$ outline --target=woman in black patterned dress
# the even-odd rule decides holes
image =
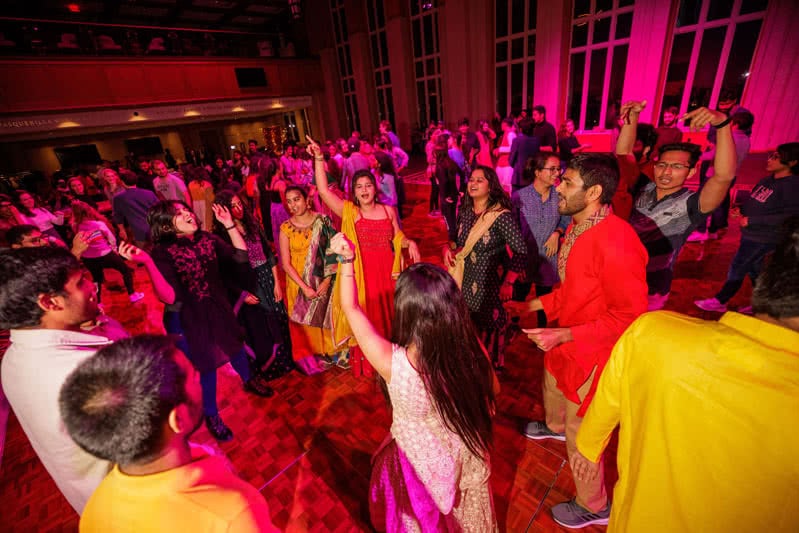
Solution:
[[[217,404],[217,368],[229,362],[241,377],[246,391],[264,397],[273,396],[272,389],[250,371],[248,356],[244,348],[243,335],[227,296],[227,290],[220,275],[220,263],[224,260],[248,263],[247,244],[233,222],[229,210],[218,205],[212,205],[215,217],[228,232],[232,246],[214,234],[200,230],[196,215],[184,201],[164,201],[154,205],[149,211],[147,219],[154,245],[151,255],[131,245],[120,246],[120,253],[125,258],[145,265],[152,281],[155,293],[164,304],[164,325],[167,333],[180,336],[177,344],[199,372],[203,395],[203,410],[208,431],[218,440],[225,441],[232,439],[233,434],[220,417]]]
[[[239,323],[244,327],[248,344],[255,354],[254,368],[267,382],[290,372],[294,367],[291,351],[288,318],[283,300],[284,296],[277,275],[277,260],[268,243],[264,232],[239,194],[229,191],[220,191],[213,202],[229,209],[234,223],[246,242],[249,264],[229,269],[225,278],[231,288],[231,295]],[[230,239],[221,223],[215,221],[214,232],[229,244]]]
[[[472,171],[468,183],[467,192],[458,215],[457,240],[444,249],[444,261],[460,286],[474,323],[491,355],[495,366],[499,371],[505,367],[502,341],[508,320],[502,302],[511,299],[513,284],[526,267],[527,249],[519,228],[511,212],[510,199],[502,187],[494,170],[489,167],[479,166]]]

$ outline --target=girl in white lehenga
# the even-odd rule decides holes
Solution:
[[[374,456],[370,487],[370,512],[373,525],[377,530],[390,532],[439,531],[491,532],[497,529],[489,482],[490,471],[489,454],[497,383],[488,358],[472,325],[467,307],[453,278],[441,268],[427,263],[414,264],[401,274],[396,284],[393,332],[394,344],[380,336],[359,307],[352,264],[355,254],[352,244],[340,232],[331,241],[331,250],[339,255],[338,286],[341,305],[353,332],[367,359],[386,382],[393,410],[391,432]]]

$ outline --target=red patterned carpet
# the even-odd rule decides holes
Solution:
[[[220,405],[223,416],[236,435],[233,441],[220,446],[244,479],[259,489],[268,500],[274,524],[286,531],[370,531],[367,498],[371,456],[388,431],[390,419],[386,404],[374,382],[354,379],[350,373],[337,368],[311,378],[294,373],[275,382],[276,395],[268,400],[245,394],[235,373],[227,367],[220,372]],[[518,431],[523,418],[544,417],[541,396],[542,356],[524,337],[517,338],[507,354],[507,372],[502,376],[492,460],[492,487],[501,531],[561,531],[548,512],[550,506],[571,497],[574,489],[564,443],[528,441]],[[0,531],[27,532],[76,531],[78,519],[42,467],[12,413],[0,475]],[[699,316],[704,315],[691,304],[693,298],[712,296],[722,283],[739,236],[737,219],[732,217],[730,230],[721,240],[687,245],[679,261],[672,296],[667,308]],[[161,310],[141,268],[136,273],[137,287],[148,295],[142,303],[129,305],[117,273],[109,271],[111,290],[104,288],[103,299],[108,313],[121,320],[131,333],[161,332]],[[421,184],[408,186],[410,216],[405,221],[405,233],[419,242],[424,260],[439,262],[438,252],[446,237],[442,220],[426,216],[428,187]],[[615,446],[607,455],[609,492],[616,477]],[[733,308],[746,304],[750,290],[749,283],[731,303]],[[200,443],[218,446],[203,427],[194,437]],[[600,526],[583,531],[603,531]],[[718,315],[704,314],[707,319],[715,319]]]

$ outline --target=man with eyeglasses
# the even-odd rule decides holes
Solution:
[[[664,308],[669,296],[673,277],[673,270],[680,251],[689,236],[723,201],[727,195],[736,170],[736,153],[730,126],[731,120],[722,112],[702,107],[683,115],[682,120],[691,120],[691,129],[699,130],[710,124],[717,129],[717,143],[714,161],[715,173],[698,193],[684,186],[687,179],[694,176],[701,153],[700,146],[688,143],[675,143],[661,146],[654,168],[654,181],[646,185],[635,200],[629,221],[644,245],[649,255],[647,267],[647,280],[650,311]],[[625,122],[621,130],[617,144],[617,156],[632,155],[639,115],[646,105],[646,101],[634,101],[623,104],[621,114]]]
[[[741,287],[746,276],[749,275],[753,284],[762,270],[766,256],[774,250],[778,244],[781,225],[792,216],[799,215],[799,142],[781,144],[768,158],[766,169],[771,175],[759,181],[753,189],[749,198],[742,208],[741,229],[741,238],[739,248],[732,260],[725,283],[714,297],[695,301],[695,305],[704,311],[727,312],[727,304]],[[738,312],[751,313],[751,306],[744,306]]]

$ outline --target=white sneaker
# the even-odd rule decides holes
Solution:
[[[704,242],[708,240],[708,234],[699,232],[697,231],[692,232],[687,239],[687,242],[691,243],[698,242]]]
[[[131,303],[135,303],[142,300],[145,296],[145,294],[141,292],[135,292],[129,295],[129,299]]]
[[[715,297],[706,299],[698,300],[694,302],[697,307],[705,311],[714,312],[718,312],[722,313],[727,311],[727,306],[718,301]]]

